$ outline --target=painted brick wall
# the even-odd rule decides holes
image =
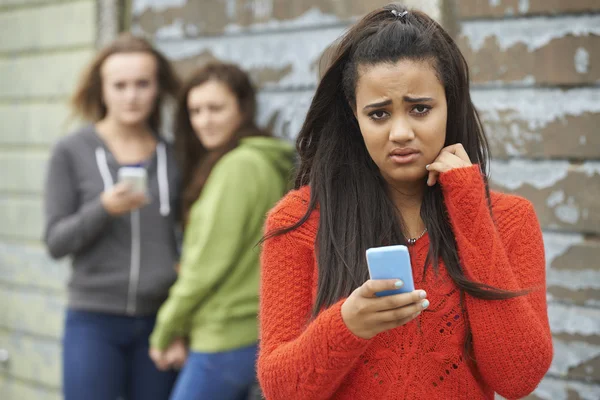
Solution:
[[[96,35],[96,0],[0,0],[0,120],[2,124],[0,131],[0,270],[0,348],[8,352],[9,361],[0,365],[0,398],[4,400],[58,400],[60,396],[60,338],[62,331],[65,280],[68,272],[67,262],[54,262],[47,257],[41,244],[42,224],[42,189],[46,163],[51,146],[59,137],[65,134],[68,111],[64,103],[76,82],[76,78],[94,50]]]
[[[595,128],[600,125],[600,4],[595,0],[502,0],[410,1],[406,5],[419,5],[449,27],[457,27],[457,38],[472,68],[473,96],[487,127],[496,160],[491,168],[495,188],[520,194],[533,201],[543,226],[547,253],[549,312],[555,339],[555,359],[550,373],[531,399],[600,399],[600,201],[600,136]],[[67,263],[50,262],[39,242],[42,226],[41,195],[44,167],[51,144],[65,133],[66,100],[84,63],[93,51],[98,5],[111,0],[0,0],[0,121],[0,170],[7,171],[0,179],[0,304],[11,304],[0,308],[0,349],[9,349],[10,363],[0,367],[0,399],[58,399],[60,383],[60,341]],[[259,122],[292,139],[301,125],[315,87],[320,54],[358,17],[387,1],[361,0],[225,0],[217,2],[182,0],[132,0],[132,30],[149,35],[184,74],[209,57],[236,62],[249,70],[260,89]]]
[[[450,0],[444,1],[407,1],[407,5],[424,7],[454,33],[472,69],[473,97],[487,127],[495,159],[491,170],[495,189],[521,195],[533,201],[543,226],[547,257],[549,312],[555,340],[555,358],[549,373],[531,399],[600,399],[600,201],[600,135],[597,131],[600,121],[600,5],[597,0]],[[213,57],[238,63],[251,72],[260,89],[260,121],[282,136],[293,138],[301,125],[316,84],[319,57],[353,20],[388,1],[328,0],[282,1],[266,0],[231,0],[215,3],[180,0],[133,0],[133,29],[151,36],[184,74],[201,62]]]
[[[592,0],[549,1],[545,0],[460,0],[458,12],[461,24],[458,40],[471,68],[474,100],[486,124],[496,160],[491,168],[494,187],[500,190],[521,195],[533,201],[543,227],[546,250],[549,309],[551,326],[554,334],[555,357],[549,374],[531,398],[548,400],[579,399],[600,399],[600,195],[600,86],[600,2]]]

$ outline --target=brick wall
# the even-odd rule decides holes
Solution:
[[[536,399],[600,399],[600,204],[600,136],[594,128],[600,125],[600,4],[594,0],[508,0],[410,1],[406,5],[419,5],[454,32],[472,68],[474,100],[486,124],[496,160],[492,168],[493,184],[500,190],[521,194],[534,202],[544,230],[547,255],[549,311],[555,339],[555,356],[551,371],[532,397]],[[64,102],[96,41],[107,40],[97,30],[97,21],[113,20],[100,12],[104,9],[114,13],[114,0],[0,0],[0,120],[4,123],[0,136],[0,170],[5,171],[0,180],[0,304],[11,304],[0,309],[0,349],[9,349],[10,363],[0,367],[0,399],[58,399],[60,383],[60,341],[67,264],[49,261],[39,241],[42,227],[41,190],[45,164],[51,144],[66,131]],[[150,36],[184,74],[203,61],[213,57],[238,63],[250,71],[259,88],[259,120],[280,135],[293,138],[299,129],[317,82],[319,56],[354,20],[387,1],[361,0],[232,0],[215,2],[184,0],[131,0],[132,30]]]
[[[474,100],[486,124],[496,160],[491,168],[493,185],[500,190],[521,195],[533,201],[544,230],[547,264],[549,312],[554,337],[555,357],[549,373],[532,398],[552,400],[600,398],[600,185],[600,86],[600,2],[591,0],[552,1],[542,0],[460,0],[459,4],[460,32],[458,40],[471,68]]]
[[[76,78],[94,50],[96,34],[96,0],[57,1],[45,0],[0,0],[0,119],[2,126],[0,134],[0,277],[0,348],[8,351],[9,361],[0,365],[0,396],[3,400],[60,399],[60,338],[62,331],[65,280],[69,265],[52,261],[46,256],[40,240],[42,229],[42,189],[46,163],[51,146],[65,131],[68,112],[64,102],[76,83]]]
[[[485,122],[495,158],[492,169],[493,184],[496,189],[521,195],[533,201],[543,227],[547,258],[549,313],[555,340],[555,358],[549,373],[531,399],[600,399],[600,300],[600,201],[600,136],[594,128],[600,124],[600,4],[593,0],[462,0],[452,1],[404,2],[408,5],[425,7],[455,35],[471,67],[474,100]],[[159,47],[174,60],[184,75],[199,63],[213,57],[238,63],[251,72],[260,89],[260,120],[281,135],[293,138],[299,129],[316,85],[319,57],[353,20],[387,1],[358,1],[312,0],[283,2],[267,0],[233,0],[217,4],[213,3],[171,0],[153,2],[133,0],[133,28],[155,38]]]

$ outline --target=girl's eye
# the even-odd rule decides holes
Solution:
[[[114,84],[114,87],[119,90],[123,90],[125,87],[125,83],[121,82],[118,82]]]
[[[142,80],[138,81],[138,87],[145,88],[149,86],[150,85],[150,81],[148,80]]]
[[[381,110],[377,110],[369,114],[369,116],[371,119],[376,121],[381,120],[387,117],[388,113],[385,111]]]
[[[413,109],[413,110],[416,114],[423,115],[428,113],[431,109],[431,107],[426,105],[416,105]]]

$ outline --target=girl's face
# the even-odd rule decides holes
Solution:
[[[155,58],[152,54],[144,52],[135,52],[133,53],[119,53],[109,56],[102,65],[101,70],[103,102],[107,110],[107,118],[110,118],[123,125],[137,125],[146,123],[154,108],[159,91],[157,76],[157,63]]]
[[[208,150],[212,150],[221,147],[230,141],[240,126],[242,121],[242,114],[236,97],[226,84],[216,80],[210,80],[190,90],[187,100],[187,105],[191,124],[198,138],[204,147]]]
[[[444,88],[437,77],[433,64],[428,61],[401,60],[395,63],[382,63],[371,66],[359,66],[359,75],[356,87],[356,105],[355,114],[368,152],[383,176],[390,185],[402,185],[418,183],[424,183],[427,175],[426,165],[434,161],[444,146],[446,134],[447,106]]]

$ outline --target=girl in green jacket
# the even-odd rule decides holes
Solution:
[[[256,101],[255,92],[246,73],[231,64],[211,63],[195,73],[187,83],[180,98],[176,116],[175,143],[183,176],[183,221],[185,229],[179,275],[158,315],[156,326],[151,338],[151,356],[161,370],[184,365],[171,398],[175,400],[212,399],[234,400],[246,398],[254,382],[258,335],[257,322],[259,278],[259,250],[255,245],[261,240],[266,213],[285,194],[293,166],[293,148],[289,143],[271,137],[257,127],[255,120]],[[183,365],[182,338],[189,340],[190,353]]]

